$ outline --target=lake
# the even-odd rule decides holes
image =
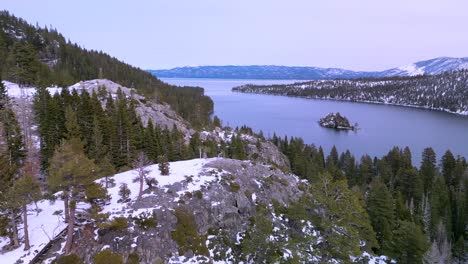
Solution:
[[[394,146],[402,147],[409,146],[412,152],[414,165],[419,166],[423,149],[429,146],[436,151],[438,161],[448,148],[456,155],[468,157],[468,117],[455,115],[444,112],[415,108],[396,106],[308,99],[268,95],[261,95],[237,93],[231,91],[232,87],[250,83],[255,84],[293,83],[295,80],[230,80],[208,79],[161,79],[175,85],[199,86],[205,88],[205,93],[213,99],[215,106],[215,115],[221,118],[224,124],[232,127],[247,125],[257,131],[263,130],[265,136],[271,136],[275,133],[281,136],[287,135],[303,138],[306,143],[312,143],[323,148],[327,155],[334,144],[340,153],[348,148],[355,156],[360,158],[364,154],[380,157],[386,154]],[[359,123],[360,131],[337,131],[318,126],[317,121],[330,112],[339,112],[348,118],[351,123]]]

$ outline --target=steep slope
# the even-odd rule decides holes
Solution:
[[[68,87],[71,92],[74,89],[80,92],[84,90],[88,91],[90,94],[94,92],[100,94],[104,93],[104,95],[111,94],[114,98],[120,89],[127,97],[132,98],[136,105],[136,112],[142,120],[145,127],[149,119],[153,120],[153,125],[172,130],[174,126],[185,135],[187,141],[194,132],[189,123],[179,116],[168,104],[149,99],[144,96],[139,94],[137,90],[126,87],[106,79],[98,79],[92,80],[82,81]],[[7,81],[3,81],[9,96],[13,98],[13,105],[16,113],[21,113],[21,109],[27,108],[31,110],[32,99],[36,91],[36,87],[27,86],[21,87],[17,84]],[[62,87],[48,87],[47,89],[52,95],[62,91]],[[105,107],[105,101],[101,102]]]
[[[160,78],[203,78],[226,79],[279,79],[302,80],[333,79],[347,79],[377,77],[408,76],[423,75],[423,74],[432,75],[464,69],[468,69],[468,58],[459,58],[441,57],[429,60],[421,61],[408,65],[382,71],[373,71],[369,72],[348,70],[337,68],[299,67],[276,66],[270,65],[234,66],[192,66],[181,67],[165,70],[147,70],[152,74]]]
[[[25,86],[38,86],[42,87],[53,86],[67,87],[82,80],[101,79],[108,79],[127,87],[136,88],[140,93],[170,105],[175,112],[193,125],[202,126],[210,123],[210,116],[213,110],[213,102],[209,97],[205,96],[203,88],[197,87],[178,87],[164,83],[149,73],[131,65],[125,63],[100,51],[87,50],[69,41],[55,29],[36,27],[23,20],[12,15],[7,11],[0,11],[0,76],[4,79]]]
[[[270,165],[251,162],[218,158],[198,159],[170,163],[170,174],[166,176],[161,175],[156,164],[146,167],[149,177],[156,179],[158,184],[150,188],[146,186],[142,200],[137,200],[139,184],[133,180],[138,174],[137,169],[117,174],[111,178],[112,183],[108,190],[110,199],[103,207],[102,213],[109,213],[107,221],[123,217],[127,225],[119,227],[100,225],[91,221],[81,221],[76,230],[79,237],[74,243],[74,251],[87,263],[91,263],[94,255],[102,250],[107,249],[120,254],[126,259],[132,253],[137,255],[140,263],[153,263],[157,261],[168,263],[187,263],[217,261],[216,263],[238,263],[244,259],[248,263],[254,263],[264,256],[250,254],[264,254],[269,247],[277,247],[278,261],[287,262],[298,257],[301,263],[318,261],[322,260],[322,253],[317,248],[323,239],[319,230],[308,220],[289,219],[280,208],[296,203],[303,194],[303,190],[308,184],[292,174],[284,172]],[[63,204],[59,198],[53,203],[42,201],[38,203],[40,209],[36,215],[31,214],[33,250],[24,253],[21,249],[1,254],[1,259],[7,263],[12,263],[18,260],[28,262],[50,240],[64,228],[63,216],[60,210]],[[49,263],[58,255],[63,247],[63,241],[58,239],[47,253],[34,260]],[[121,184],[126,184],[131,192],[128,201],[122,201],[119,192]],[[266,244],[256,246],[268,248],[245,248],[258,236],[266,238]],[[373,262],[384,263],[386,257],[376,258],[364,252],[361,258],[351,257],[356,261],[364,257]],[[78,204],[79,215],[86,217],[89,204]],[[303,243],[291,239],[291,235],[300,231]],[[297,252],[300,246],[305,246],[308,250]],[[272,228],[263,229],[261,222]],[[5,240],[0,240],[0,244],[4,244]]]

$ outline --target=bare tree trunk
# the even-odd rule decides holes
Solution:
[[[12,238],[11,238],[13,245],[14,248],[18,248],[19,246],[18,230],[17,227],[15,218],[16,218],[14,211],[15,210],[12,210],[11,215],[11,223],[10,221],[12,232]]]
[[[64,203],[65,223],[68,223],[70,218],[69,211],[68,194],[69,193],[64,193],[63,199]]]
[[[69,220],[67,230],[67,236],[66,243],[64,249],[65,256],[66,255],[68,255],[71,251],[73,239],[74,230],[75,214],[75,209],[76,205],[72,200],[71,203],[69,207]]]
[[[28,230],[28,223],[27,210],[27,206],[25,203],[23,206],[23,213],[24,231],[24,249],[25,251],[30,249],[29,233]]]
[[[144,181],[147,173],[145,169],[148,164],[149,164],[149,160],[148,159],[143,152],[140,152],[137,157],[132,163],[133,167],[137,169],[139,178],[139,185],[140,183],[139,193],[137,199],[139,202],[142,198]]]
[[[137,200],[140,201],[142,199],[143,189],[143,184],[144,176],[140,171],[139,173],[139,181],[140,185],[139,188],[139,192]]]

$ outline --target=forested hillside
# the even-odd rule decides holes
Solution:
[[[400,77],[369,79],[320,80],[282,85],[247,85],[233,88],[233,91],[249,93],[255,93],[303,97],[315,99],[324,99],[379,103],[422,107],[431,109],[442,110],[465,115],[468,115],[468,70],[462,70],[449,73],[444,73],[439,75],[429,76],[429,75],[410,77]]]
[[[68,42],[54,30],[33,27],[3,11],[0,15],[1,72],[9,82],[0,82],[0,263],[11,263],[264,263],[467,263],[468,165],[464,157],[456,157],[449,151],[439,158],[429,146],[423,151],[421,166],[413,167],[411,150],[395,148],[382,158],[354,157],[349,150],[341,154],[334,147],[327,156],[320,147],[305,144],[301,138],[267,138],[245,126],[235,129],[223,126],[219,118],[209,119],[213,104],[201,89],[181,88],[165,84],[145,72],[98,52],[88,51]],[[299,91],[314,91],[325,98],[345,91],[354,96],[371,95],[410,100],[453,110],[466,109],[466,71],[438,76],[351,81],[347,80],[309,82],[290,86]],[[196,127],[185,134],[178,130],[176,122],[172,128],[150,120],[148,112],[161,102],[166,102]],[[261,88],[282,91],[288,85]],[[63,87],[46,88],[54,83]],[[117,84],[100,78],[113,79]],[[140,92],[122,86],[135,87]],[[169,118],[169,112],[159,112]]]
[[[367,212],[377,241],[373,246],[376,253],[389,256],[399,263],[467,263],[467,211],[468,165],[464,157],[455,157],[449,150],[441,157],[437,157],[432,147],[424,149],[420,166],[415,168],[412,164],[412,154],[409,148],[400,149],[396,147],[389,151],[387,155],[381,158],[373,158],[369,156],[355,157],[348,151],[339,154],[334,146],[328,156],[324,154],[322,148],[305,144],[301,138],[279,138],[274,135],[272,140],[290,159],[292,172],[307,180],[314,186],[333,189],[333,194],[328,194],[329,207],[336,209],[336,213],[325,215],[324,219],[343,218],[349,213],[346,207],[339,208],[338,202],[346,189],[338,184],[347,185],[353,195],[363,202],[363,206]]]
[[[97,51],[84,49],[68,40],[61,34],[54,29],[43,28],[30,25],[25,21],[10,14],[6,11],[0,11],[0,72],[3,79],[22,85],[32,85],[42,87],[56,85],[62,87],[66,87],[82,80],[97,79],[109,79],[124,86],[135,88],[143,94],[167,103],[184,118],[195,125],[202,125],[208,122],[213,109],[213,104],[210,98],[204,95],[204,88],[194,87],[178,87],[164,83],[149,73],[120,61],[110,55]]]

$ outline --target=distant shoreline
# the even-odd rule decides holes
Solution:
[[[448,113],[451,114],[463,117],[468,117],[468,111],[464,112],[453,112],[448,109],[440,108],[436,108],[425,106],[402,104],[373,101],[357,100],[347,99],[325,98],[294,95],[275,94],[256,92],[250,92],[234,90],[230,91],[235,92],[249,94],[269,95],[276,96],[289,97],[306,99],[317,100],[322,100],[343,102],[360,103],[371,104],[384,105],[404,107],[411,108],[415,108],[428,110]]]

